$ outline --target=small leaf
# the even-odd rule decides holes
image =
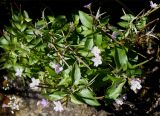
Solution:
[[[93,92],[88,89],[85,89],[81,90],[78,94],[84,101],[84,102],[92,106],[99,106],[100,105],[93,95]]]
[[[79,23],[79,19],[80,19],[78,15],[75,15],[74,24],[76,27]]]
[[[141,18],[136,24],[136,26],[139,30],[140,29],[144,28],[147,22],[147,18],[145,17]]]
[[[27,27],[26,24],[22,24],[24,25],[21,25],[21,27],[20,31],[23,32],[26,28]]]
[[[92,38],[87,38],[86,42],[85,43],[85,47],[89,49],[89,50],[93,48],[94,43]]]
[[[107,89],[106,93],[105,98],[112,99],[114,99],[115,100],[120,94],[122,90],[124,83],[125,85],[126,80],[124,79],[119,78],[115,80],[115,79],[114,80],[113,82],[112,80],[112,85]],[[115,77],[113,77],[114,79]]]
[[[81,11],[79,11],[79,15],[81,23],[86,27],[90,28],[91,29],[92,29],[93,21],[93,17],[89,16],[89,15]]]
[[[17,29],[21,30],[21,25],[18,23],[14,23],[14,25],[15,25]]]
[[[66,93],[59,91],[57,91],[53,93],[49,95],[48,94],[48,99],[52,101],[54,101],[59,100],[64,98],[67,94],[64,94]],[[46,95],[46,97],[47,97],[47,96]]]
[[[122,47],[115,47],[115,55],[114,56],[115,62],[118,68],[122,68],[124,71],[127,70],[128,60],[126,53],[126,50]]]
[[[79,101],[77,97],[79,97],[77,95],[73,95],[69,96],[71,97],[71,102],[77,104],[83,104],[83,102],[81,102],[80,99]]]
[[[130,14],[126,14],[120,18],[122,19],[122,20],[130,22],[130,21],[134,19],[134,16]]]
[[[62,86],[68,87],[71,83],[71,78],[69,76],[65,76],[59,83],[59,84],[57,85]]]
[[[92,106],[100,106],[100,103],[95,99],[94,99],[86,98],[88,99],[84,98],[82,99],[88,104]]]
[[[40,28],[44,27],[47,23],[45,20],[39,20],[36,24],[36,28]]]
[[[129,28],[129,23],[127,22],[119,22],[118,25],[124,28]]]
[[[17,21],[18,22],[19,21],[19,17],[17,15],[13,14],[12,17],[13,21]]]
[[[106,18],[101,19],[101,26],[106,26],[108,23],[109,22],[109,18],[108,18],[104,17]]]
[[[77,63],[76,62],[73,68],[73,80],[74,84],[75,82],[80,80],[81,76],[81,74],[80,69]]]
[[[3,45],[8,45],[10,43],[3,37],[1,37],[0,40],[0,44]]]
[[[102,35],[100,34],[96,34],[95,42],[97,46],[101,46],[102,42]]]
[[[79,50],[78,52],[81,56],[86,57],[90,57],[94,55],[91,53],[91,52],[83,50]]]
[[[92,30],[85,30],[80,33],[85,37],[92,34]]]
[[[88,81],[85,79],[81,79],[73,84],[77,85],[75,86],[79,85],[82,85],[83,87],[89,85],[88,84]],[[83,85],[84,85],[85,86],[83,86]],[[80,87],[81,86],[79,86],[79,87]]]
[[[55,18],[52,16],[48,16],[49,21],[53,23],[55,22]]]
[[[45,67],[45,70],[48,71],[49,75],[51,76],[55,76],[56,74],[54,70],[48,67]]]
[[[25,18],[25,21],[28,22],[32,21],[32,19],[30,18]]]
[[[23,11],[24,15],[25,18],[29,18],[29,15],[28,14],[25,10]]]

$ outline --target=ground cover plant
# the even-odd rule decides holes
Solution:
[[[3,31],[3,35],[0,39],[0,46],[2,50],[0,61],[1,70],[6,71],[1,77],[5,82],[1,88],[5,90],[13,88],[28,91],[39,92],[43,96],[42,103],[45,107],[47,101],[54,101],[54,105],[58,106],[53,109],[56,111],[64,111],[61,103],[66,104],[70,102],[77,104],[81,104],[85,103],[92,106],[100,106],[102,101],[107,106],[114,102],[120,107],[126,99],[127,92],[131,90],[136,94],[143,88],[144,77],[143,66],[144,65],[149,62],[159,58],[159,45],[154,50],[155,41],[159,40],[158,34],[154,33],[154,29],[158,20],[158,18],[152,21],[148,20],[148,16],[153,12],[160,8],[156,3],[150,2],[151,9],[147,11],[143,11],[136,15],[128,14],[123,10],[124,15],[120,17],[122,21],[118,22],[119,27],[112,26],[109,22],[109,18],[107,17],[107,13],[101,13],[100,8],[98,9],[96,13],[92,12],[91,4],[84,6],[88,9],[88,13],[79,10],[77,13],[72,15],[72,20],[70,21],[64,16],[45,16],[45,9],[42,13],[42,18],[35,21],[31,19],[26,11],[20,11],[16,13],[12,10],[12,19],[10,20],[11,26],[6,26]],[[149,58],[139,52],[139,48],[144,48],[148,54],[155,54]]]

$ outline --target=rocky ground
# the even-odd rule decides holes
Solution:
[[[47,106],[45,107],[44,108],[41,104],[37,105],[38,99],[28,98],[24,98],[16,96],[14,97],[16,97],[12,106],[16,105],[17,103],[18,107],[18,108],[14,110],[13,110],[9,108],[2,108],[1,107],[0,116],[111,116],[111,114],[103,110],[97,111],[95,108],[87,106],[88,105],[77,105],[70,103],[66,104],[68,105],[63,105],[64,110],[62,112],[58,112],[54,111],[54,107],[53,102],[49,102]]]
[[[151,107],[147,106],[149,101],[146,101],[146,105],[146,106],[143,105],[145,102],[143,103],[141,103],[142,101],[138,103],[133,104],[131,101],[125,101],[123,105],[119,107],[114,104],[114,108],[112,105],[111,107],[113,112],[111,113],[101,109],[105,109],[105,107],[96,109],[96,108],[85,105],[77,105],[70,103],[66,104],[68,105],[63,104],[63,106],[64,110],[62,112],[56,111],[54,110],[54,106],[53,102],[48,102],[47,106],[43,107],[42,104],[37,104],[37,103],[42,100],[37,98],[32,98],[26,97],[26,98],[18,96],[12,95],[8,95],[3,102],[3,106],[1,103],[2,107],[0,109],[0,116],[138,116],[142,114],[146,116],[160,116],[160,96],[155,96],[155,99],[150,106]],[[11,108],[5,107],[4,104],[10,104],[10,106]],[[145,111],[147,112],[145,113],[144,113]],[[147,110],[148,107],[148,112]]]

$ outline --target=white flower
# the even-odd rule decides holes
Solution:
[[[122,98],[118,98],[115,100],[116,104],[121,105],[123,105],[123,99]]]
[[[141,84],[141,80],[137,78],[138,79],[132,79],[130,82],[131,85],[130,89],[134,91],[136,94],[138,89],[139,91],[142,87]]]
[[[95,65],[96,67],[101,64],[102,64],[101,56],[96,56],[98,57],[94,57],[91,59],[94,63],[94,67]]]
[[[98,57],[100,53],[100,49],[96,46],[94,46],[91,51],[91,53],[93,53],[96,58],[97,55]]]
[[[7,76],[3,76],[4,79],[7,80],[8,80],[8,77]]]
[[[101,52],[99,48],[96,46],[94,46],[91,51],[91,53],[93,53],[95,57],[94,56],[91,60],[94,62],[94,66],[96,66],[96,67],[100,64],[102,64],[101,58],[102,59],[100,55],[100,51]]]
[[[55,64],[52,62],[50,62],[50,66],[55,69],[55,71],[58,75],[63,69],[63,67],[59,67],[61,66],[59,64]]]
[[[29,86],[31,86],[29,87],[35,90],[39,89],[38,88],[37,86],[39,85],[40,81],[39,79],[31,78],[32,82],[32,84],[31,82]]]
[[[64,110],[60,101],[54,102],[56,101],[53,102],[55,106],[54,109],[56,111],[60,111],[60,112]]]
[[[16,68],[16,71],[15,76],[20,77],[22,76],[23,69],[21,68]]]
[[[157,8],[157,4],[155,3],[152,2],[154,1],[150,1],[150,7],[153,8]]]

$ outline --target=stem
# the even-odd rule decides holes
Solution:
[[[132,65],[134,66],[131,68],[135,68],[144,64],[148,62],[154,58],[154,57],[149,58],[151,59],[145,60],[145,61],[140,63],[136,65]]]
[[[57,53],[57,54],[65,64],[69,67],[68,63],[63,59],[62,55],[58,52],[57,48],[53,45],[53,47]]]

